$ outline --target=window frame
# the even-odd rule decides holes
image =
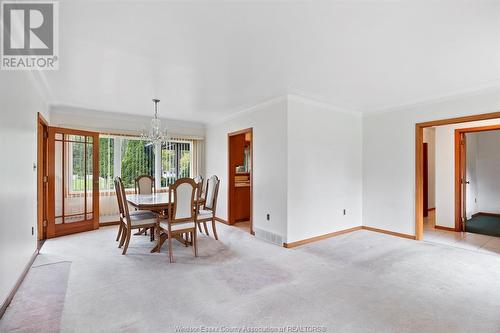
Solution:
[[[171,139],[173,140],[167,140],[167,143],[185,144],[189,144],[189,175],[186,177],[193,178],[193,140]],[[157,188],[161,189],[165,189],[169,188],[168,181],[166,186],[161,186],[161,181],[163,178],[163,163],[162,159],[163,155],[163,143],[160,147],[160,163],[161,167],[159,171],[159,183]],[[176,159],[176,180],[179,179],[179,166],[180,158],[178,153]]]
[[[100,133],[99,138],[113,139],[113,160],[109,162],[114,164],[112,179],[118,176],[122,177],[123,142],[123,140],[131,140],[146,141],[139,136],[110,134],[104,133]],[[156,184],[155,185],[157,190],[164,190],[168,189],[168,185],[164,186],[161,186],[163,174],[163,165],[162,161],[163,145],[154,145],[152,152],[153,154],[153,161],[154,175]],[[188,177],[193,178],[193,154],[194,144],[193,140],[187,139],[186,140],[180,139],[167,140],[167,143],[189,144],[189,173]],[[99,191],[100,195],[111,192],[114,192],[114,188],[102,189],[99,186]],[[179,172],[180,156],[177,156],[176,175],[176,179],[178,179]],[[131,193],[134,191],[134,187],[126,188],[127,193]]]

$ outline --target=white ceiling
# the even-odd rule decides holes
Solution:
[[[60,0],[60,71],[45,73],[52,103],[99,110],[144,115],[152,115],[152,97],[161,98],[160,112],[163,117],[209,122],[244,108],[287,93],[296,93],[349,110],[368,112],[470,92],[500,85],[500,1],[403,1],[142,1],[112,1]]]

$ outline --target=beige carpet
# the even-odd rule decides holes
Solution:
[[[191,249],[175,244],[176,263],[169,264],[165,248],[161,254],[148,254],[152,246],[147,237],[137,235],[132,239],[127,256],[122,256],[114,241],[117,228],[109,227],[91,232],[47,240],[35,265],[42,263],[46,269],[33,268],[0,323],[0,332],[174,332],[189,328],[197,332],[204,328],[227,328],[258,327],[269,331],[295,325],[312,326],[334,332],[500,332],[500,257],[456,248],[408,240],[362,230],[294,249],[286,249],[260,241],[242,230],[218,224],[221,242],[201,235],[199,245],[200,258],[193,258]],[[45,326],[34,326],[36,308],[44,308],[45,303],[51,316]]]

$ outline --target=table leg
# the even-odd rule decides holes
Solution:
[[[168,235],[165,233],[160,233],[159,236],[159,240],[158,238],[157,243],[155,246],[150,252],[152,253],[159,252],[159,250],[164,243],[168,238]]]

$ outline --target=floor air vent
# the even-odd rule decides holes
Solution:
[[[283,245],[282,238],[281,236],[261,229],[255,228],[254,227],[255,236],[258,238],[271,243],[281,246]]]

